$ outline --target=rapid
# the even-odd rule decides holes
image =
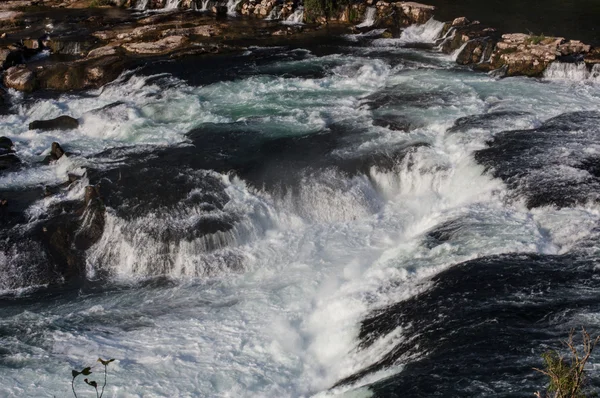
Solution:
[[[598,262],[600,207],[600,82],[576,67],[555,65],[543,79],[517,78],[499,79],[461,67],[432,46],[442,30],[434,20],[425,25],[406,29],[399,39],[382,39],[377,33],[353,35],[298,47],[251,47],[242,55],[221,55],[217,62],[195,59],[192,68],[170,61],[130,71],[101,89],[72,94],[29,96],[10,91],[12,105],[0,115],[0,135],[12,139],[26,167],[0,174],[0,197],[18,198],[39,187],[62,183],[73,172],[82,179],[53,196],[24,200],[23,215],[0,227],[0,397],[69,396],[71,370],[90,365],[99,357],[117,359],[109,368],[108,397],[258,397],[530,396],[544,383],[534,371],[543,347],[553,347],[574,327],[584,325],[592,333],[600,330]],[[107,209],[102,237],[85,251],[86,281],[60,287],[39,276],[49,260],[34,237],[49,209],[83,197],[86,184],[97,184]],[[67,132],[27,130],[28,122],[65,115],[80,119],[80,128]],[[50,166],[39,164],[53,141],[59,141],[69,154]]]

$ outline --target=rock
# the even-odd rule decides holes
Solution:
[[[600,48],[595,48],[589,52],[585,57],[584,59],[585,63],[589,65],[593,65],[600,64]]]
[[[36,70],[37,79],[40,88],[55,90],[59,91],[80,90],[92,88],[98,88],[115,79],[122,73],[126,66],[126,60],[119,56],[109,56],[97,58],[88,59],[67,63],[57,63],[48,65]]]
[[[50,120],[44,120],[34,121],[29,124],[29,130],[69,130],[78,128],[79,124],[78,120],[73,118],[69,116],[64,115]]]
[[[465,65],[477,64],[483,60],[487,60],[491,57],[494,47],[494,42],[489,39],[475,39],[468,42],[458,55],[456,61],[458,64]]]
[[[52,145],[50,154],[44,159],[44,163],[48,163],[59,160],[65,153],[63,149],[58,142],[53,142]]]
[[[119,49],[121,48],[120,45],[109,45],[101,47],[92,50],[87,54],[87,58],[97,58],[107,56],[115,55],[117,54]]]
[[[105,220],[105,207],[100,197],[98,187],[94,186],[87,186],[85,189],[85,196],[84,201],[85,207],[81,219],[82,220],[81,227],[77,232],[75,236],[75,247],[80,250],[87,250],[101,238],[104,232]]]
[[[186,43],[187,39],[182,36],[171,36],[152,42],[128,43],[123,45],[123,48],[129,52],[140,54],[150,54],[154,55],[161,54],[165,54],[175,50],[182,46]]]
[[[20,91],[31,92],[37,88],[38,84],[35,74],[31,70],[27,69],[24,65],[18,65],[20,66],[15,66],[8,69],[4,77],[4,83],[6,87],[11,88]]]
[[[3,136],[1,137],[0,138],[0,155],[5,155],[7,154],[14,153],[14,147],[13,142],[8,138]]]
[[[533,77],[540,76],[550,63],[554,61],[559,53],[558,47],[564,40],[563,38],[539,36],[533,36],[520,33],[515,34],[506,34],[502,36],[502,40],[497,43],[495,52],[492,57],[491,65],[492,69],[499,69],[503,67],[506,72],[506,76],[516,76],[521,75]]]
[[[558,46],[558,49],[562,56],[565,56],[588,53],[591,49],[591,46],[575,40],[571,40],[565,43]]]
[[[20,64],[24,62],[24,56],[22,51],[8,48],[0,49],[0,69],[4,69]]]
[[[465,17],[461,17],[454,19],[452,23],[452,27],[460,27],[468,25],[471,22]]]
[[[404,15],[408,17],[410,24],[423,24],[433,17],[433,13],[436,8],[432,6],[414,2],[403,2],[399,3]]]
[[[20,159],[14,154],[10,153],[12,154],[0,155],[0,170],[5,170],[13,167],[21,163]]]

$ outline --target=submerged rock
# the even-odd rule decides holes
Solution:
[[[20,159],[14,154],[11,153],[3,155],[0,155],[0,170],[6,170],[11,168],[21,163]]]
[[[69,130],[78,128],[79,124],[78,120],[69,116],[64,115],[56,118],[55,119],[34,121],[29,124],[29,130]]]

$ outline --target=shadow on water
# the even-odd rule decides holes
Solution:
[[[404,339],[391,348],[383,358],[357,374],[344,380],[340,384],[349,383],[373,372],[405,363],[402,372],[377,382],[370,386],[376,397],[470,397],[489,395],[507,397],[530,397],[543,387],[545,380],[531,368],[541,366],[540,355],[550,348],[560,348],[560,341],[566,338],[570,328],[578,328],[582,325],[572,318],[577,314],[600,311],[596,293],[600,283],[593,261],[570,256],[554,256],[510,254],[477,259],[457,265],[433,277],[433,287],[426,292],[377,312],[361,323],[359,349],[365,349],[379,339],[399,328]],[[586,326],[594,336],[599,331],[597,326]]]

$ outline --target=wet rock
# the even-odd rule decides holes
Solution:
[[[87,54],[87,58],[96,58],[108,56],[117,55],[120,49],[121,49],[120,45],[108,45],[106,46],[100,47],[92,50]]]
[[[24,56],[22,51],[18,49],[2,48],[4,49],[0,49],[0,69],[6,69],[13,66],[20,64],[24,62]]]
[[[589,52],[585,57],[584,60],[586,64],[591,65],[600,64],[600,48],[595,48]]]
[[[9,153],[10,154],[0,155],[0,170],[6,170],[14,167],[20,164],[21,162],[20,160],[15,154]]]
[[[12,140],[6,137],[0,137],[0,155],[4,155],[12,153],[14,153],[14,146]]]
[[[32,122],[28,125],[30,130],[69,130],[78,128],[79,124],[78,120],[69,116],[64,115],[50,120],[41,120]]]
[[[37,79],[41,88],[61,91],[80,90],[92,88],[98,88],[115,79],[122,73],[127,64],[127,60],[118,56],[109,56],[68,63],[59,63],[48,65],[36,70]]]
[[[491,63],[494,69],[505,67],[506,72],[506,76],[516,76],[521,75],[534,77],[535,76],[540,76],[550,63],[554,61],[559,53],[558,48],[564,40],[563,38],[553,37],[535,36],[519,33],[514,34],[506,34],[502,36],[502,40],[498,42]]]
[[[87,186],[85,189],[85,200],[84,198],[85,207],[81,219],[81,226],[75,236],[75,247],[79,250],[87,250],[101,238],[104,231],[105,223],[105,207],[100,197],[98,187],[94,186]]]
[[[6,72],[4,78],[4,83],[6,87],[14,89],[20,91],[30,92],[36,89],[38,85],[35,73],[23,65],[20,65],[9,68]]]
[[[212,6],[212,11],[216,16],[218,18],[226,18],[227,16],[228,9],[227,6],[216,5],[218,6]]]
[[[583,54],[587,53],[591,50],[591,46],[585,44],[580,41],[575,40],[571,40],[563,44],[559,45],[558,49],[562,56],[566,56],[578,54]]]
[[[53,142],[51,147],[51,151],[49,155],[44,159],[44,163],[48,163],[59,160],[65,153],[63,149],[58,142]]]
[[[130,43],[123,44],[123,48],[129,52],[139,54],[153,54],[151,55],[165,54],[173,51],[183,46],[187,42],[187,38],[180,36],[172,36],[152,42]]]
[[[465,65],[477,64],[478,63],[489,58],[491,56],[494,49],[494,42],[489,39],[475,39],[470,41],[469,41],[458,55],[456,61],[458,64]]]

